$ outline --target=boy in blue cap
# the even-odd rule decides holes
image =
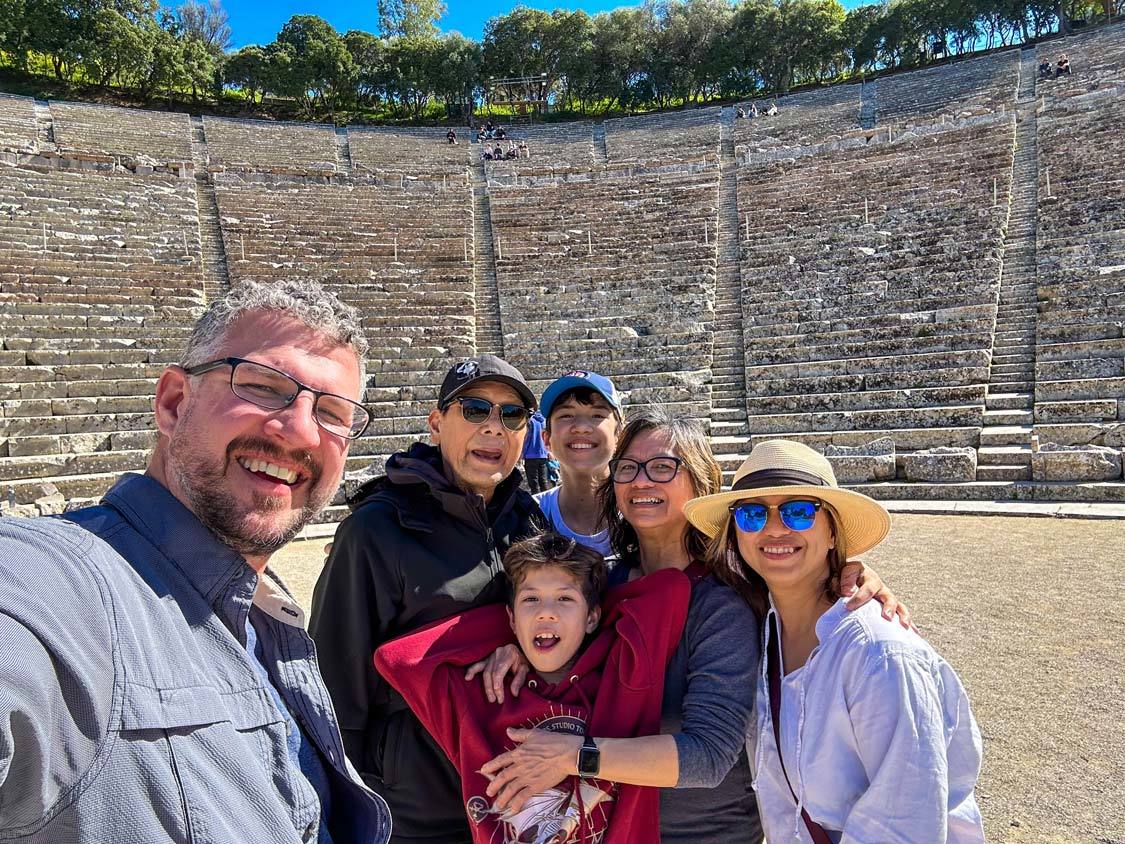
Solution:
[[[597,491],[609,476],[608,466],[623,422],[621,397],[610,379],[586,370],[571,370],[551,383],[543,393],[540,409],[546,421],[543,434],[543,442],[560,464],[560,485],[537,495],[536,500],[554,531],[574,539],[606,556],[611,554],[607,528],[602,523]]]

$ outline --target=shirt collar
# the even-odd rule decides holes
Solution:
[[[818,641],[822,644],[834,633],[837,628],[848,616],[851,611],[846,607],[848,598],[839,598],[835,604],[822,614],[816,623],[815,630]],[[775,617],[775,623],[780,627],[780,617],[777,611],[771,593],[768,597],[768,608],[765,627],[768,635],[768,624],[770,616]]]
[[[123,476],[104,497],[105,502],[120,512],[127,521],[165,556],[213,607],[230,592],[236,581],[244,581],[243,590],[250,595],[255,593],[257,576],[241,555],[221,542],[160,482],[148,476],[130,473]]]

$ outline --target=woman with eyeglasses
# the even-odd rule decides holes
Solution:
[[[721,472],[700,424],[656,407],[632,411],[611,459],[611,475],[601,491],[605,520],[617,559],[612,580],[620,582],[672,567],[686,571],[694,584],[684,636],[668,667],[663,697],[662,735],[625,739],[595,738],[593,753],[582,738],[540,731],[516,731],[509,733],[518,746],[488,763],[482,770],[495,778],[489,789],[499,807],[519,808],[527,797],[579,772],[579,750],[586,766],[596,756],[598,778],[632,784],[661,787],[661,841],[724,844],[761,841],[762,837],[744,744],[751,721],[759,659],[760,617],[735,590],[717,580],[706,562],[707,537],[689,524],[683,510],[688,500],[720,491]],[[889,614],[897,605],[875,576],[871,576],[852,602],[857,606],[878,594]],[[854,565],[850,573],[855,578],[863,567]]]
[[[828,460],[804,444],[778,440],[759,443],[735,475],[732,491],[695,498],[685,506],[686,517],[698,532],[711,538],[705,559],[716,575],[741,593],[764,620],[763,667],[758,680],[755,721],[747,746],[764,830],[768,841],[798,840],[811,844],[834,842],[984,842],[983,826],[974,795],[983,745],[964,690],[954,671],[915,631],[884,622],[873,604],[852,612],[836,594],[846,558],[874,547],[889,533],[890,515],[877,501],[838,486]]]

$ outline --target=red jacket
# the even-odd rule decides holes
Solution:
[[[460,772],[463,794],[475,844],[570,844],[575,841],[608,844],[651,844],[659,841],[658,789],[591,780],[574,777],[533,798],[518,815],[506,818],[496,813],[485,791],[488,781],[478,770],[486,762],[515,745],[506,736],[506,728],[537,728],[603,737],[629,737],[659,733],[665,668],[681,637],[691,593],[689,577],[676,570],[664,570],[615,588],[606,595],[602,623],[573,667],[570,679],[550,685],[532,673],[518,698],[507,694],[501,706],[486,701],[480,677],[464,681],[465,667],[490,655],[498,646],[515,642],[504,605],[495,605],[469,611],[387,643],[375,652],[375,665],[380,674],[399,691]]]

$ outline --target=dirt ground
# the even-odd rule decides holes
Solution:
[[[1125,843],[1125,522],[997,517],[896,515],[891,537],[865,559],[915,611],[921,631],[957,669],[969,692],[985,741],[984,767],[977,790],[989,841],[1004,844]],[[275,567],[306,607],[322,563],[325,539],[293,544],[275,559]]]

